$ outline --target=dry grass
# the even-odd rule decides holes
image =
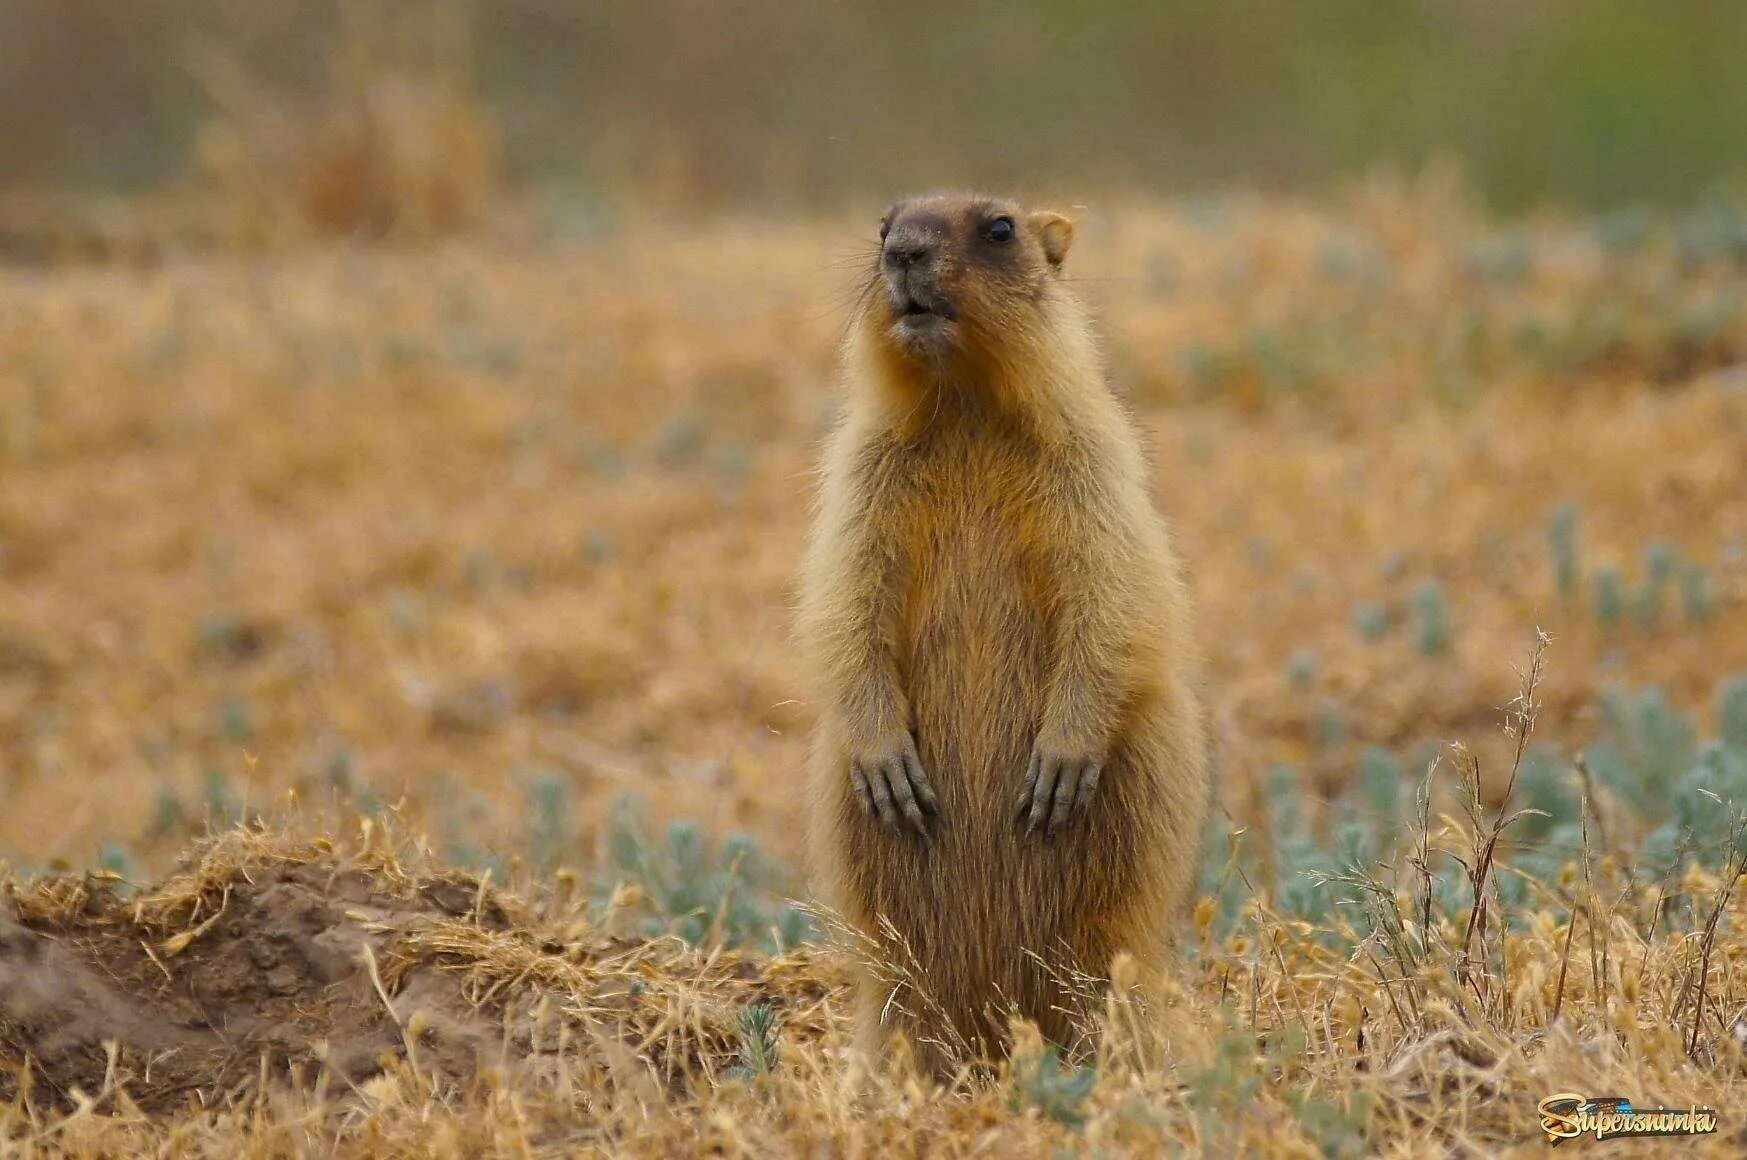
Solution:
[[[249,69],[227,43],[187,33],[178,52],[181,73],[204,93],[203,115],[186,158],[186,179],[146,196],[80,195],[58,188],[27,188],[0,194],[0,257],[39,262],[91,261],[151,263],[179,253],[294,248],[319,237],[421,242],[471,231],[502,208],[503,160],[499,115],[480,98],[473,76],[466,0],[443,0],[421,12],[368,3],[339,9],[340,29],[326,61],[326,82],[305,93],[282,92]]]
[[[406,16],[386,6],[354,5],[340,11],[342,30],[328,62],[328,84],[316,98],[299,101],[266,87],[220,44],[197,40],[188,48],[186,64],[210,96],[215,114],[202,126],[194,149],[194,186],[260,241],[283,241],[313,234],[415,240],[444,236],[478,227],[499,200],[502,172],[500,131],[496,114],[479,99],[472,82],[471,55],[465,28],[467,4],[447,2],[435,6],[418,35],[409,35]]]
[[[77,921],[158,945],[205,920],[173,899],[205,897],[287,861],[363,872],[379,913],[369,933],[388,1008],[423,969],[457,980],[450,1018],[522,1046],[481,1066],[430,1063],[396,1031],[387,1068],[349,1088],[312,1063],[294,1084],[240,1082],[216,1107],[143,1108],[127,1050],[75,1098],[41,1092],[0,1112],[0,1138],[87,1151],[519,1151],[1048,1151],[1054,1148],[1490,1152],[1534,1144],[1534,1102],[1559,1089],[1719,1107],[1732,1153],[1743,1100],[1740,902],[1714,858],[1661,892],[1629,877],[1640,824],[1616,793],[1594,791],[1588,843],[1506,915],[1485,852],[1512,859],[1511,829],[1489,844],[1514,769],[1510,706],[1539,627],[1555,638],[1535,695],[1537,736],[1571,754],[1599,733],[1594,708],[1609,687],[1655,685],[1710,730],[1717,681],[1747,670],[1747,394],[1743,264],[1710,220],[1486,223],[1436,174],[1416,183],[1378,181],[1327,207],[1240,198],[1199,206],[1112,205],[1087,214],[1073,265],[1103,319],[1115,368],[1150,431],[1160,499],[1184,539],[1209,652],[1225,814],[1258,854],[1274,851],[1267,771],[1285,761],[1304,772],[1312,824],[1367,745],[1468,744],[1435,775],[1423,830],[1361,889],[1373,902],[1309,924],[1278,904],[1281,881],[1233,871],[1234,924],[1203,905],[1176,990],[1155,1010],[1111,1007],[1091,1089],[1030,1051],[992,1086],[949,1094],[855,1075],[844,1059],[842,972],[829,951],[714,951],[628,937],[635,898],[609,919],[537,864],[587,867],[611,801],[634,793],[655,817],[747,832],[794,865],[807,702],[786,638],[812,446],[830,406],[830,355],[863,226],[749,221],[458,241],[431,250],[300,250],[263,258],[215,253],[153,265],[0,272],[0,844],[23,872],[108,860],[140,883],[160,879],[211,815],[266,813],[272,825],[230,832],[143,900],[96,901]],[[1635,601],[1658,543],[1704,574],[1708,614],[1688,620],[1675,585],[1656,619],[1597,611],[1613,573]],[[458,861],[494,868],[501,929],[407,906],[407,887]],[[1465,859],[1489,902],[1424,909],[1414,856]],[[778,1012],[776,1066],[748,1081],[737,1022],[750,1002]],[[1557,504],[1577,510],[1582,591],[1563,596],[1546,535]],[[383,805],[430,850],[398,838],[327,839]],[[68,921],[18,887],[45,931]],[[642,980],[602,1010],[603,978]]]

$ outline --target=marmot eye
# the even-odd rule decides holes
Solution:
[[[883,219],[880,224],[879,235],[882,242],[885,241],[889,233],[891,223],[889,219]]]
[[[1010,216],[1003,215],[993,219],[984,227],[983,234],[988,241],[996,243],[1007,243],[1014,239],[1016,230],[1014,222]]]

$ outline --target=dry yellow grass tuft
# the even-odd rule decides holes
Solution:
[[[1210,879],[1175,994],[1159,1011],[1112,1005],[1096,1060],[1060,1062],[1029,1047],[993,1081],[944,1094],[848,1067],[835,951],[719,949],[658,937],[666,905],[585,888],[614,800],[639,796],[653,818],[754,835],[777,861],[794,862],[807,690],[796,683],[787,629],[813,446],[831,407],[830,363],[863,227],[753,220],[536,239],[474,237],[423,250],[212,252],[136,267],[0,269],[0,848],[18,873],[0,932],[0,973],[50,954],[116,1022],[50,1041],[47,1021],[0,1014],[0,1137],[29,1149],[373,1152],[1150,1150],[1178,1146],[1310,1154],[1534,1147],[1536,1100],[1561,1089],[1719,1108],[1718,1152],[1740,1149],[1744,942],[1727,857],[1693,855],[1665,882],[1645,882],[1638,853],[1670,806],[1614,780],[1530,775],[1507,805],[1586,794],[1585,833],[1507,827],[1475,904],[1471,882],[1514,770],[1512,666],[1550,632],[1535,735],[1567,755],[1617,729],[1603,695],[1651,685],[1713,737],[1718,682],[1747,670],[1747,337],[1740,219],[1715,206],[1682,217],[1488,223],[1436,174],[1416,183],[1373,182],[1329,206],[1240,198],[1187,206],[1116,205],[1085,215],[1075,274],[1099,313],[1116,375],[1150,431],[1158,492],[1185,545],[1210,657],[1224,815],[1241,855]],[[1410,798],[1428,748],[1455,739],[1471,747],[1436,773],[1423,818],[1374,864],[1319,889],[1356,900],[1305,918],[1292,842],[1331,842],[1367,748],[1399,754]],[[148,887],[36,873],[100,863]],[[1300,772],[1282,815],[1277,764]],[[183,858],[210,816],[220,836]],[[1428,890],[1414,858],[1449,878]]]

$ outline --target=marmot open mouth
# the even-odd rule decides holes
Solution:
[[[952,319],[954,314],[949,304],[943,301],[928,303],[912,297],[906,299],[897,313],[899,320],[918,320],[929,318]]]

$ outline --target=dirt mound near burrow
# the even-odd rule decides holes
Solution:
[[[14,894],[0,916],[0,1099],[15,1094],[26,1056],[36,1082],[71,1103],[75,1088],[92,1095],[117,1082],[146,1111],[194,1100],[211,1107],[263,1073],[324,1068],[354,1084],[380,1071],[384,1060],[402,1054],[415,1015],[424,1064],[453,1079],[466,1078],[499,1052],[503,1036],[465,1000],[459,980],[427,970],[403,972],[390,995],[380,967],[396,931],[437,918],[473,917],[477,888],[458,880],[433,880],[394,894],[368,875],[319,863],[264,866],[261,873],[226,882],[209,914],[189,899],[187,917],[195,924],[167,935],[151,914],[100,880],[53,880]],[[480,921],[499,930],[505,924],[501,908],[489,906]]]
[[[93,875],[8,884],[0,905],[0,1103],[25,1095],[41,1107],[128,1100],[146,1114],[233,1106],[264,1081],[322,1088],[343,1098],[383,1072],[411,1065],[433,1089],[465,1089],[490,1072],[524,1082],[579,1063],[645,1086],[681,1086],[733,1063],[735,1014],[748,1001],[785,1005],[785,996],[769,994],[752,965],[732,955],[702,956],[675,940],[622,940],[587,923],[580,905],[568,912],[541,911],[466,876],[412,864],[370,842],[344,856],[322,839],[303,842],[243,829],[215,840],[160,887],[129,897],[117,882]],[[683,1016],[675,1020],[674,991],[685,992]]]

